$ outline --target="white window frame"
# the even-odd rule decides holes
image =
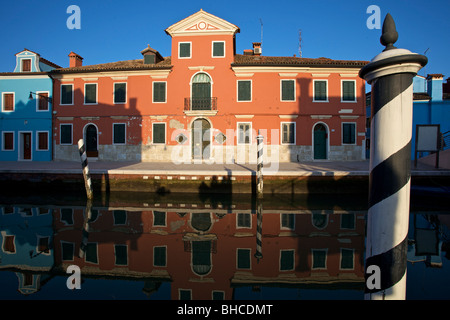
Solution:
[[[74,91],[73,89],[74,85],[72,84],[66,84],[62,83],[60,86],[60,105],[68,106],[70,105],[74,105]],[[71,103],[66,104],[62,103],[62,87],[65,86],[71,86],[72,96]]]
[[[8,152],[11,151],[15,151],[15,144],[16,136],[14,131],[2,131],[2,138],[1,136],[2,142],[2,151]],[[13,137],[13,142],[12,140],[13,148],[14,149],[6,149],[4,148],[5,144],[5,133],[12,133]]]
[[[62,123],[60,124],[59,133],[59,144],[62,145],[73,145],[73,124],[69,123]],[[71,128],[71,142],[69,143],[62,143],[61,140],[62,136],[62,132],[61,127],[63,126],[70,126]]]
[[[164,122],[156,122],[152,123],[152,144],[157,145],[166,145],[167,143],[167,124]],[[155,143],[154,140],[154,125],[156,124],[164,124],[164,133],[165,131],[164,140],[165,140],[164,143],[159,143],[161,142]]]
[[[163,103],[167,103],[167,81],[156,81],[152,82],[152,103],[156,103],[159,104]],[[165,93],[164,100],[165,101],[155,101],[155,83],[165,83],[165,90],[164,95]]]
[[[284,121],[286,122],[281,122],[280,127],[280,141],[282,145],[296,145],[296,122],[294,121]],[[294,123],[294,142],[292,143],[283,142],[283,125],[290,124]]]
[[[115,145],[126,145],[127,139],[127,128],[126,123],[113,123],[112,126],[112,144]],[[118,143],[114,142],[115,130],[115,125],[124,125],[125,129],[125,142],[123,143]]]
[[[11,112],[15,112],[15,92],[2,92],[1,102],[2,106],[2,112],[7,112],[7,113]],[[4,107],[4,95],[6,94],[13,94],[13,110],[5,110]]]
[[[127,82],[114,82],[113,85],[113,104],[116,105],[123,105],[127,103],[128,93],[128,86]],[[123,102],[115,102],[115,85],[117,84],[125,84],[125,101]]]
[[[31,131],[18,131],[18,160],[21,161],[32,161],[33,159],[33,132]],[[30,159],[24,159],[24,142],[22,138],[22,134],[30,134],[31,136],[30,141],[31,145],[30,148],[31,154]]]
[[[49,139],[50,135],[50,132],[48,131],[42,130],[44,131],[36,131],[36,151],[49,151],[50,143]],[[42,133],[47,133],[47,148],[45,149],[40,149],[39,146],[39,134]]]
[[[84,86],[83,104],[84,105],[98,105],[98,84],[96,83],[85,83]],[[96,102],[94,103],[86,103],[86,86],[89,85],[95,85],[96,87],[96,99],[95,97]]]
[[[356,80],[346,79],[341,79],[341,102],[344,103],[355,103],[357,102],[357,98],[356,91],[357,93],[356,86]],[[353,82],[354,84],[354,100],[343,100],[344,94],[343,89],[343,83],[345,82]]]
[[[252,122],[237,122],[237,144],[240,145],[252,145]],[[249,137],[249,143],[241,142],[239,141],[240,131],[240,125],[243,124],[248,124],[250,125],[249,132],[250,132]]]
[[[32,72],[33,66],[32,68],[32,63],[33,59],[31,58],[21,58],[20,61],[20,71],[23,72]],[[29,60],[30,62],[30,69],[29,71],[25,71],[23,70],[24,60]]]
[[[212,41],[211,48],[211,54],[212,58],[225,58],[226,54],[226,42],[224,41]],[[223,56],[215,56],[214,53],[214,44],[217,43],[223,43],[224,51]]]
[[[253,83],[252,79],[240,79],[242,80],[237,80],[236,87],[236,101],[239,102],[243,102],[245,103],[252,102],[253,96]],[[250,100],[239,100],[239,82],[250,82]]]
[[[280,82],[280,101],[283,102],[296,102],[296,98],[297,94],[296,93],[296,86],[295,79],[281,79]],[[283,100],[283,87],[282,85],[284,81],[294,82],[294,99],[292,100]]]
[[[192,42],[190,41],[181,41],[179,42],[178,43],[178,59],[191,59],[192,57]],[[185,43],[189,43],[190,47],[190,52],[189,57],[182,57],[180,56],[181,52],[180,48],[181,46],[181,44],[187,44]]]
[[[313,101],[313,102],[324,103],[328,103],[329,101],[329,90],[328,79],[313,79],[312,93]],[[316,100],[315,93],[315,83],[317,82],[326,82],[326,100]]]
[[[36,112],[46,112],[50,111],[50,101],[49,103],[50,96],[50,92],[48,91],[36,91]],[[47,109],[45,110],[39,110],[39,103],[40,97],[39,95],[44,93],[47,93]]]

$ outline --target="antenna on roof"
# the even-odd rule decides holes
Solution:
[[[301,45],[302,41],[302,31],[300,28],[298,32],[299,34],[299,49],[298,47],[299,53],[299,57],[302,58],[302,43]]]
[[[262,48],[263,38],[263,22],[261,18],[260,17],[261,31],[261,46]]]

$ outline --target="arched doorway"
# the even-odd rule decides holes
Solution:
[[[192,80],[192,92],[191,96],[192,106],[192,110],[211,110],[211,79],[209,75],[205,73],[197,73]]]
[[[206,119],[200,118],[195,120],[192,124],[192,158],[197,160],[206,159],[210,159],[210,150],[211,140],[210,133],[211,125]]]
[[[314,160],[320,160],[327,159],[327,146],[328,132],[327,128],[324,124],[320,123],[319,123],[314,126],[313,133],[313,142],[314,156]]]
[[[86,155],[89,157],[98,157],[98,140],[97,142],[98,134],[97,128],[94,124],[90,124],[85,127],[84,137],[85,135]]]

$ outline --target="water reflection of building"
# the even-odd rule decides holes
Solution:
[[[255,257],[257,215],[250,209],[231,213],[227,210],[176,206],[172,207],[134,208],[94,209],[87,227],[83,227],[86,221],[83,208],[60,208],[55,210],[55,263],[64,270],[72,263],[80,266],[82,275],[86,277],[123,277],[145,281],[145,290],[156,290],[164,282],[169,281],[171,285],[171,299],[231,299],[235,289],[244,286],[289,286],[304,287],[344,285],[348,288],[363,288],[364,212],[340,213],[302,211],[265,212],[263,216],[262,246],[263,258],[258,261]],[[83,258],[78,257],[83,235],[88,238]]]

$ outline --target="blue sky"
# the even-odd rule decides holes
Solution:
[[[325,57],[335,59],[370,60],[384,49],[379,42],[381,30],[367,28],[366,22],[370,15],[366,11],[369,5],[377,5],[381,11],[381,21],[388,12],[394,17],[400,37],[395,46],[428,55],[429,63],[418,74],[441,73],[450,78],[450,67],[448,62],[450,25],[448,21],[450,14],[450,1],[446,0],[369,0],[301,0],[203,1],[199,0],[183,1],[176,0],[166,1],[130,0],[126,1],[66,0],[24,0],[20,1],[2,1],[0,13],[0,26],[2,42],[0,49],[0,72],[13,71],[15,64],[15,54],[26,48],[39,53],[43,57],[63,67],[67,67],[69,63],[68,55],[72,50],[82,56],[84,65],[142,58],[140,51],[149,44],[164,56],[170,56],[171,38],[163,31],[169,26],[202,9],[238,26],[241,31],[237,36],[237,54],[252,47],[252,42],[261,41],[261,20],[263,25],[263,56],[299,56],[299,30],[302,29],[302,56],[310,58]],[[78,5],[81,11],[81,30],[69,30],[65,24],[70,15],[66,12],[69,5]]]

